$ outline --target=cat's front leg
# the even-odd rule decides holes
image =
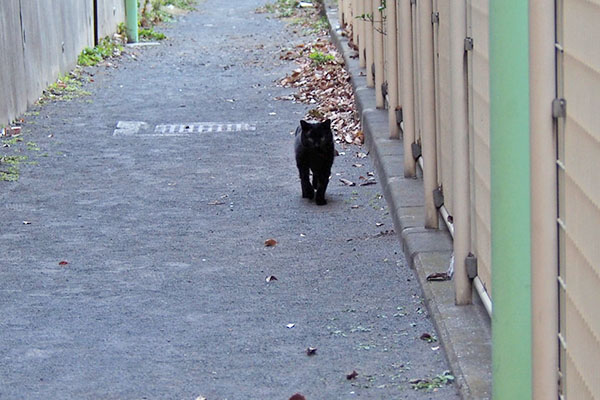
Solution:
[[[325,193],[329,180],[329,174],[325,175],[322,175],[317,178],[315,175],[314,179],[316,188],[316,196],[315,201],[317,205],[326,205],[327,201],[325,198]]]
[[[314,199],[314,189],[310,182],[309,172],[309,168],[305,168],[298,166],[301,183],[302,193],[302,198]]]

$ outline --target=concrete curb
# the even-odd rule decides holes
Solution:
[[[343,56],[354,87],[356,103],[360,114],[367,145],[375,163],[385,196],[390,208],[393,220],[409,265],[414,268],[424,293],[428,308],[463,399],[491,399],[491,328],[490,319],[478,297],[474,294],[473,305],[457,307],[454,302],[454,290],[452,281],[438,282],[429,282],[426,278],[430,273],[446,271],[452,251],[452,238],[446,229],[432,230],[423,228],[424,216],[424,200],[422,179],[404,178],[402,158],[404,154],[402,140],[388,139],[388,111],[375,109],[375,89],[367,87],[364,72],[358,65],[358,59],[350,57],[356,53],[348,45],[348,40],[342,36],[337,15],[337,7],[326,3],[326,13],[331,27],[330,32],[332,40]]]

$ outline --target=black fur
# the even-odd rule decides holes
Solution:
[[[326,205],[325,192],[328,184],[335,153],[333,135],[331,128],[331,119],[320,123],[310,123],[302,120],[295,134],[295,148],[296,162],[299,172],[302,190],[302,197],[311,199],[315,198],[316,205]],[[309,179],[309,171],[313,174],[312,185]]]

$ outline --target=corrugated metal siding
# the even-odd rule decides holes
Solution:
[[[564,52],[559,59],[563,73],[559,78],[559,92],[566,98],[568,107],[564,129],[559,129],[559,222],[560,243],[561,311],[560,329],[563,347],[561,354],[562,390],[567,399],[600,398],[600,381],[597,376],[600,369],[600,307],[600,248],[599,244],[600,208],[600,75],[600,47],[597,42],[600,37],[600,1],[572,0],[562,3],[562,16],[559,12],[559,36]]]
[[[94,9],[92,0],[35,1],[0,0],[0,47],[3,63],[0,71],[0,123],[7,123],[26,110],[27,106],[35,102],[46,87],[55,81],[59,74],[64,74],[76,65],[77,57],[85,47],[94,47]],[[107,8],[109,14],[98,23],[110,23],[109,27],[101,27],[106,32],[114,32],[118,23],[124,19],[124,2],[120,0],[108,0],[100,3]]]
[[[437,30],[437,76],[436,99],[437,132],[438,154],[438,174],[439,184],[444,188],[444,204],[451,215],[452,213],[452,204],[453,158],[452,133],[451,129],[452,119],[451,115],[450,68],[450,0],[437,0],[437,11],[439,14],[439,24]]]
[[[25,91],[22,88],[22,84],[25,80],[25,61],[22,49],[22,37],[19,0],[4,0],[0,2],[0,48],[3,52],[2,63],[0,70],[0,109],[0,124],[11,121],[20,113],[26,109],[28,101]]]
[[[470,110],[472,114],[469,119],[470,123],[471,163],[471,194],[473,211],[471,219],[472,227],[472,248],[478,260],[478,274],[491,297],[491,235],[490,184],[490,141],[489,111],[490,107],[489,88],[489,7],[488,0],[470,0],[468,4],[468,31],[474,42],[474,48],[470,57],[471,63],[470,69],[472,75],[469,79],[469,92]]]
[[[98,37],[101,38],[111,35],[115,32],[118,24],[126,20],[125,9],[125,1],[121,0],[104,0],[98,2],[98,8],[97,12],[98,16]]]

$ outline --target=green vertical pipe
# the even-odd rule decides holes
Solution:
[[[138,34],[138,0],[125,0],[126,12],[126,26],[128,41],[130,43],[137,43],[139,39]]]
[[[498,400],[511,399],[532,399],[532,341],[531,284],[530,154],[529,75],[529,49],[528,0],[490,0],[490,116],[492,257],[492,294],[493,298],[492,337],[493,398]]]

